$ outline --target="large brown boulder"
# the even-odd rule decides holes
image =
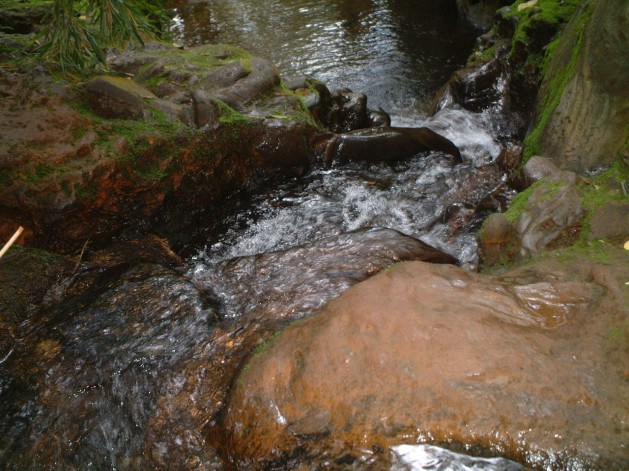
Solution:
[[[230,457],[240,469],[253,469],[301,452],[303,456],[326,456],[329,461],[348,453],[374,459],[372,453],[398,443],[437,443],[500,454],[542,469],[627,469],[629,432],[626,426],[629,389],[627,383],[626,320],[628,312],[619,283],[629,275],[629,254],[618,252],[616,270],[580,265],[537,269],[530,267],[500,279],[466,272],[454,266],[409,262],[388,270],[350,289],[313,317],[288,327],[270,346],[252,358],[236,383],[223,421]]]

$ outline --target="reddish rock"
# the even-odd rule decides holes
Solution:
[[[378,449],[400,443],[437,443],[478,447],[545,469],[626,469],[629,437],[625,404],[629,403],[626,344],[613,328],[629,314],[620,294],[586,281],[568,268],[544,279],[531,268],[501,279],[465,272],[454,266],[409,262],[357,285],[326,306],[315,316],[288,327],[266,350],[259,351],[249,362],[234,387],[223,423],[230,456],[240,469],[256,469],[299,450],[306,455],[335,457],[350,450]],[[629,276],[629,263],[625,264],[617,280]]]
[[[494,213],[487,218],[479,234],[478,242],[479,254],[484,264],[487,266],[514,261],[519,257],[519,241],[518,234],[515,227],[507,219],[502,213]]]

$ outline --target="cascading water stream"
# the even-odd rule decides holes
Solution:
[[[0,448],[0,459],[10,469],[46,467],[53,469],[222,469],[222,460],[207,443],[206,428],[215,424],[227,390],[249,352],[278,327],[312,312],[357,282],[398,260],[420,258],[429,251],[419,240],[455,257],[460,264],[473,268],[477,262],[475,236],[485,215],[496,208],[492,200],[510,195],[502,174],[494,164],[504,138],[512,132],[502,126],[499,98],[493,108],[471,113],[445,101],[439,114],[428,118],[428,99],[466,59],[476,33],[460,19],[454,19],[452,6],[423,12],[412,2],[369,1],[212,0],[205,2],[173,2],[177,8],[172,27],[179,39],[188,45],[210,42],[233,42],[274,61],[285,75],[311,75],[334,87],[348,87],[368,95],[372,107],[381,106],[392,114],[396,126],[428,126],[450,138],[461,150],[465,162],[456,166],[448,155],[428,151],[396,165],[355,163],[328,169],[314,169],[302,178],[286,181],[253,198],[251,205],[219,225],[224,228],[188,259],[185,275],[148,265],[125,266],[104,276],[98,289],[54,307],[45,306],[37,320],[27,320],[18,330],[33,345],[21,353],[0,354],[0,390],[8,400],[0,409],[6,420],[0,428],[5,439]],[[442,451],[398,449],[391,469],[440,469],[440,462],[458,463],[459,469],[504,469],[504,462],[476,461]],[[29,369],[29,352],[36,352],[38,368]]]

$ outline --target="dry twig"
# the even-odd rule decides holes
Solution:
[[[9,240],[3,247],[0,251],[0,258],[4,255],[18,238],[22,233],[24,231],[24,227],[20,226],[14,234]]]

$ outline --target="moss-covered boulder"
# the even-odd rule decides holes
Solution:
[[[107,76],[99,76],[89,81],[86,85],[90,100],[90,105],[96,113],[106,118],[129,119],[138,119],[143,118],[146,105],[144,100],[156,98],[155,95],[132,80],[119,77]]]
[[[629,4],[623,3],[585,1],[560,38],[549,47],[547,55],[548,64],[539,96],[534,129],[526,141],[525,152],[526,157],[539,153],[548,156],[561,168],[583,173],[611,165],[616,157],[622,153],[627,154],[629,134],[629,90],[626,85],[629,81],[629,64],[626,59],[629,43],[626,32],[629,26]]]

